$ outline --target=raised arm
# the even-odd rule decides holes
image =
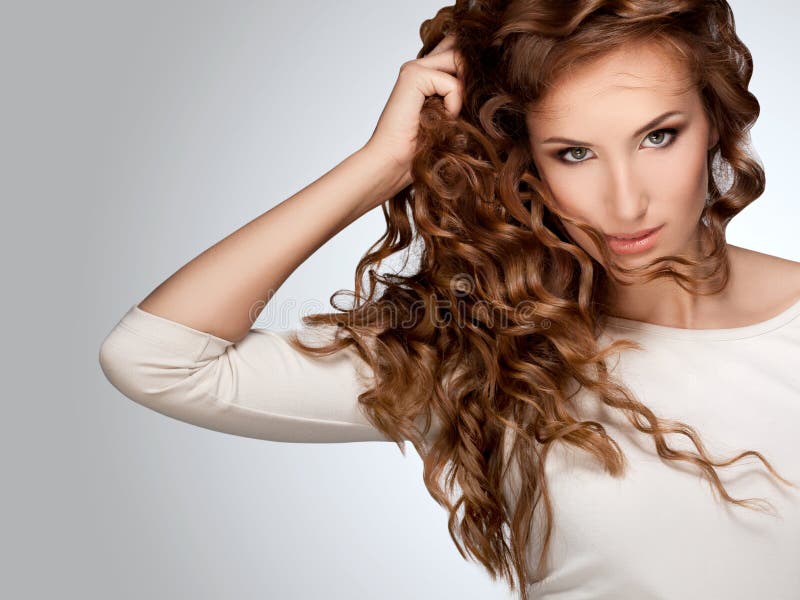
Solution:
[[[385,441],[360,412],[356,398],[370,381],[370,369],[351,348],[329,357],[307,357],[290,346],[282,333],[252,328],[253,306],[262,306],[297,266],[340,229],[387,197],[402,181],[393,177],[384,160],[362,149],[307,187],[217,243],[175,273],[138,304],[132,306],[104,340],[98,357],[106,378],[127,397],[158,412],[189,423],[217,431],[275,441],[314,442]],[[301,331],[305,337],[333,333],[329,330]]]
[[[426,56],[403,64],[394,88],[368,143],[313,183],[228,236],[185,265],[160,285],[138,305],[141,309],[228,340],[237,341],[246,335],[257,315],[253,315],[254,307],[263,306],[294,270],[327,241],[358,217],[397,193],[412,182],[410,168],[415,153],[420,111],[427,97],[436,94],[443,96],[445,106],[456,115],[461,109],[462,85],[455,75],[459,69],[452,36],[448,36]]]
[[[456,114],[460,108],[460,84],[453,75],[456,69],[452,38],[446,38],[426,57],[405,63],[376,129],[366,145],[311,184],[224,238],[187,263],[127,312],[102,343],[99,359],[105,375],[123,394],[149,408],[193,424],[238,435],[281,441],[354,441],[386,439],[364,418],[356,398],[371,381],[372,374],[353,348],[325,358],[307,357],[290,347],[284,334],[251,328],[258,312],[299,265],[344,227],[412,183],[410,169],[422,105],[427,96],[437,93],[445,97],[445,105]]]
[[[257,308],[262,308],[293,271],[326,242],[353,221],[407,185],[401,174],[397,174],[391,163],[368,147],[363,147],[317,180],[224,238],[182,267],[154,290],[138,304],[140,309],[231,341],[241,340],[248,332],[258,315]]]
[[[385,437],[371,425],[360,411],[357,398],[371,381],[371,370],[350,347],[328,357],[309,357],[296,351],[285,339],[288,334],[253,328],[243,339],[236,343],[147,312],[133,305],[104,340],[100,352],[100,364],[108,380],[125,396],[150,409],[190,424],[225,433],[273,441],[296,442],[331,442],[386,441]],[[327,330],[302,330],[302,338],[312,341],[316,335],[327,335]]]

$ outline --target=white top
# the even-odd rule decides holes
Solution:
[[[778,518],[717,499],[709,483],[690,463],[660,460],[651,436],[637,432],[616,409],[600,407],[584,389],[575,399],[582,418],[600,420],[627,456],[626,477],[617,480],[606,474],[590,456],[561,444],[548,454],[546,468],[554,515],[550,568],[544,580],[528,585],[536,600],[653,600],[657,599],[796,600],[800,597],[800,492],[775,481],[757,458],[749,456],[717,472],[733,498],[765,498],[778,510]],[[360,411],[356,396],[367,387],[371,373],[352,348],[326,358],[308,358],[290,347],[283,333],[254,328],[237,344],[147,312],[133,305],[106,337],[99,352],[100,364],[108,380],[127,397],[158,412],[195,425],[236,435],[285,442],[331,442],[386,441]],[[642,343],[647,352],[625,351],[610,362],[610,369],[658,416],[693,425],[712,458],[723,460],[749,449],[759,451],[782,476],[800,485],[800,300],[779,315],[751,326],[723,329],[681,329],[611,317],[601,343],[624,336]],[[673,448],[695,450],[688,437],[671,433],[666,439]],[[532,570],[540,547],[531,548]]]

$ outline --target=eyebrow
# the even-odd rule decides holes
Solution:
[[[680,111],[668,111],[655,118],[636,131],[632,136],[632,138],[636,138],[651,129],[655,127],[668,118],[675,115],[680,115],[685,114]],[[560,137],[550,137],[542,142],[543,144],[552,143],[560,143],[578,146],[588,146],[592,143]]]

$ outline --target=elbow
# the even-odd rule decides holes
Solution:
[[[101,344],[98,355],[99,364],[106,379],[123,395],[141,404],[150,405],[168,396],[171,390],[177,390],[185,385],[190,376],[199,368],[191,358],[171,353],[160,347],[144,342],[141,338],[132,336],[123,329],[114,329]]]
[[[233,371],[226,362],[215,356],[200,358],[133,333],[123,327],[114,329],[100,346],[98,358],[101,369],[106,378],[120,393],[139,404],[158,412],[191,421],[193,414],[224,403],[219,396],[227,397],[235,390],[236,384]]]
[[[119,340],[113,331],[101,344],[98,355],[100,367],[106,379],[120,392],[127,397],[139,401],[147,393],[149,385],[143,367],[143,359]]]

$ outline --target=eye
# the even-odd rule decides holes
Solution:
[[[557,156],[564,162],[569,163],[575,163],[586,162],[582,159],[586,156],[587,148],[579,147],[570,147],[557,152]],[[574,158],[576,157],[580,160],[571,160],[566,158],[566,156],[570,156]],[[577,155],[575,153],[577,150]]]
[[[678,134],[678,130],[674,128],[669,128],[665,129],[662,129],[652,132],[646,136],[646,140],[653,140],[653,135],[658,139],[663,140],[664,134],[668,134],[669,136],[667,143],[655,142],[657,145],[654,147],[659,148],[666,147],[673,143]]]
[[[650,133],[644,138],[656,144],[655,146],[647,146],[653,148],[665,148],[671,145],[678,136],[679,132],[678,128],[663,128]],[[584,158],[589,149],[582,147],[569,147],[557,152],[557,157],[563,162],[571,164],[577,164],[585,162]],[[665,133],[668,137],[666,143],[662,142],[665,138]],[[578,158],[578,160],[571,160],[566,157]]]

